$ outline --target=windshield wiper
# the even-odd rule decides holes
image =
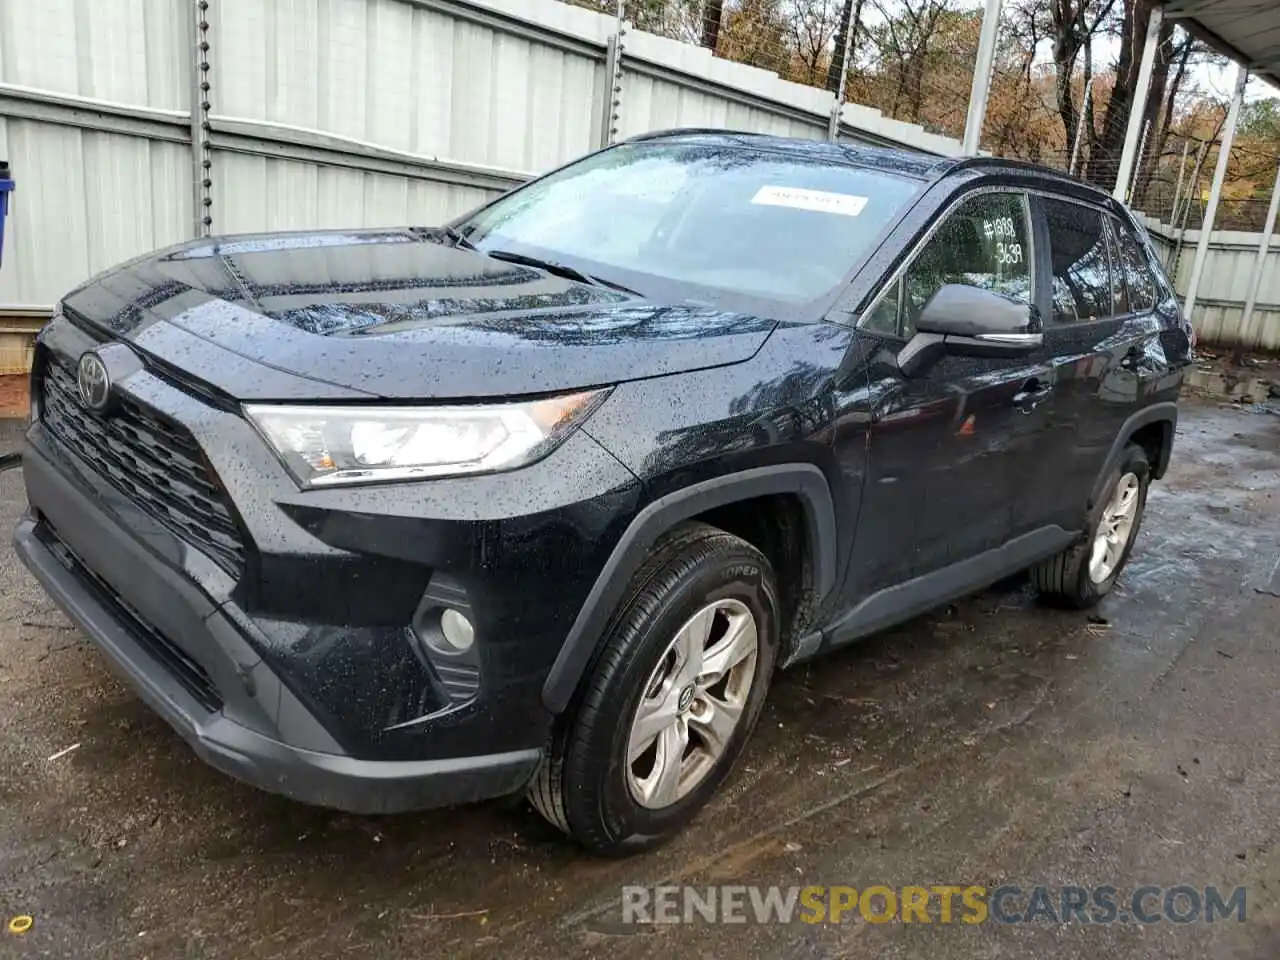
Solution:
[[[542,269],[551,273],[592,286],[609,288],[636,296],[641,296],[638,292],[621,284],[589,274],[569,265],[557,261],[544,259],[504,250],[484,250],[479,251],[492,258]]]
[[[470,250],[477,250],[475,244],[453,226],[436,227],[414,226],[408,228],[410,232],[434,242],[448,241],[456,248],[462,248]]]
[[[471,250],[476,250],[476,245],[457,229],[451,226],[440,227],[440,233],[447,238],[453,241],[454,246]]]

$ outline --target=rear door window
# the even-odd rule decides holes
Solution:
[[[1156,283],[1152,275],[1146,254],[1130,227],[1113,218],[1111,224],[1117,252],[1117,269],[1122,275],[1127,298],[1128,312],[1141,313],[1154,309],[1156,301]]]
[[[1110,260],[1103,214],[1094,208],[1063,200],[1044,198],[1043,203],[1049,234],[1052,271],[1052,298],[1054,318],[1056,322],[1087,322],[1110,317],[1113,313]]]

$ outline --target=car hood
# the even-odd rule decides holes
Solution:
[[[552,392],[603,385],[743,361],[759,350],[775,325],[774,320],[720,311],[708,306],[662,304],[609,289],[587,285],[435,242],[408,231],[277,234],[196,241],[136,259],[97,277],[67,296],[62,305],[71,318],[128,342],[158,364],[240,400],[326,399],[345,396],[414,399],[499,397]]]

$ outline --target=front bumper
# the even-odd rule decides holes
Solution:
[[[85,556],[70,551],[46,520],[29,515],[20,521],[15,532],[15,550],[47,592],[100,649],[116,672],[212,766],[255,786],[305,802],[361,813],[386,813],[469,802],[519,791],[532,775],[542,754],[536,749],[436,760],[376,761],[300,748],[262,734],[228,716],[225,708],[215,712],[168,668],[149,637],[102,579],[92,573],[92,566],[115,571],[137,603],[169,608],[191,618],[191,631],[229,656],[227,667],[241,674],[231,682],[245,691],[233,708],[261,717],[285,696],[294,706],[287,727],[314,724],[219,611],[200,601],[140,545],[91,507],[39,452],[29,449],[24,464],[28,486],[39,490],[39,500],[76,533]],[[322,730],[312,729],[308,737],[325,737]]]
[[[195,392],[142,364],[115,384],[123,396],[190,434],[242,533],[244,567],[216,562],[130,485],[144,478],[122,481],[47,424],[37,396],[22,463],[31,512],[16,529],[16,549],[41,583],[147,701],[212,765],[257,786],[315,803],[364,813],[440,806],[517,792],[535,770],[554,719],[541,700],[544,682],[595,577],[636,508],[638,481],[581,431],[545,460],[512,474],[301,493],[249,424],[228,403]],[[431,617],[448,605],[470,611],[476,638],[471,657],[449,660],[430,647]],[[54,356],[71,362],[94,342],[62,318],[54,318],[39,338],[35,377]],[[116,432],[112,456],[156,462]]]

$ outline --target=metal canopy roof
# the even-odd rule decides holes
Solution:
[[[1280,0],[1163,0],[1165,14],[1224,54],[1246,67],[1252,74],[1261,76],[1280,91]]]

